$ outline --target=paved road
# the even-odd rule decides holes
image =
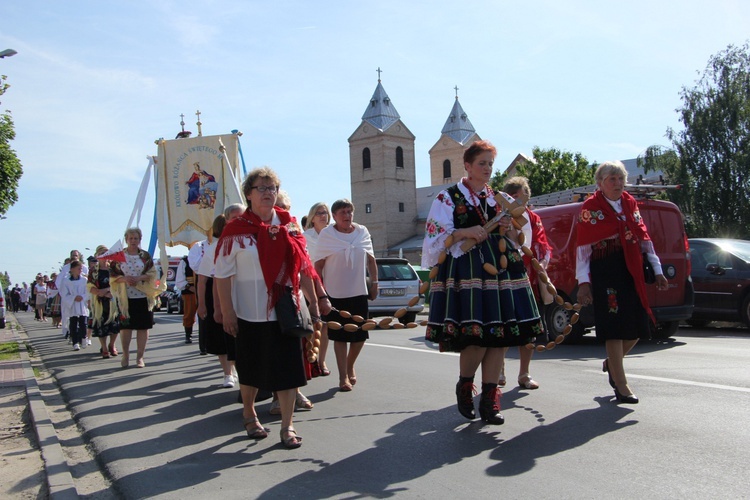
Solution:
[[[738,498],[750,496],[746,473],[750,434],[746,416],[750,413],[750,334],[747,329],[711,330],[682,330],[676,338],[664,342],[640,344],[627,362],[632,385],[642,400],[638,406],[617,406],[601,368],[603,347],[590,340],[534,356],[533,375],[543,386],[539,391],[521,391],[509,385],[501,401],[507,424],[496,428],[463,419],[455,409],[454,387],[457,376],[457,356],[439,353],[423,342],[423,329],[374,331],[358,362],[358,384],[352,393],[337,393],[336,375],[314,379],[302,390],[315,404],[314,410],[296,414],[296,427],[305,440],[300,450],[284,450],[278,442],[279,417],[268,415],[268,401],[259,406],[262,421],[272,429],[270,438],[257,442],[245,438],[235,391],[221,388],[219,364],[210,356],[198,356],[197,345],[184,345],[180,317],[159,313],[148,348],[146,369],[120,369],[119,359],[101,360],[92,349],[75,352],[61,340],[59,330],[44,329],[27,315],[18,315],[47,368],[59,379],[65,397],[124,498],[349,498],[398,496],[408,498],[601,498]],[[517,367],[517,353],[512,353],[507,372],[512,382]]]

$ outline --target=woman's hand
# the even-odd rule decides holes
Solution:
[[[330,301],[328,297],[323,297],[318,300],[319,315],[328,315],[332,311],[332,307]]]
[[[207,309],[205,305],[202,302],[198,304],[196,312],[199,318],[204,319],[206,318],[207,314]]]
[[[669,289],[669,285],[667,280],[665,276],[662,274],[660,274],[656,276],[656,286],[657,290],[663,291]]]
[[[219,324],[223,324],[224,322],[224,317],[221,309],[217,307],[214,308],[214,313],[213,318],[215,322]],[[236,314],[235,316],[235,323],[236,321]],[[234,314],[234,311],[231,312]]]
[[[223,330],[233,337],[236,337],[238,332],[238,321],[234,310],[230,308],[225,311],[218,311],[219,316],[222,320]],[[215,310],[214,318],[215,320],[217,315]]]
[[[590,283],[581,283],[578,290],[577,295],[577,302],[583,306],[587,306],[591,304],[593,300],[591,292]]]

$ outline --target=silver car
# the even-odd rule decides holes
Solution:
[[[373,300],[369,302],[369,317],[393,316],[399,309],[406,308],[408,312],[398,320],[404,324],[416,321],[416,315],[424,309],[424,296],[420,296],[419,291],[421,282],[414,269],[406,259],[394,258],[377,258],[378,276],[378,296]],[[414,306],[407,305],[415,296],[420,298]]]

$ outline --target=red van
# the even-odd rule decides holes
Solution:
[[[669,291],[657,291],[655,284],[647,285],[649,302],[657,322],[651,335],[656,338],[667,338],[677,332],[679,321],[690,319],[693,309],[694,292],[690,274],[690,257],[687,237],[684,227],[682,214],[675,204],[665,201],[644,198],[636,200],[653,242],[655,250],[661,261],[664,274],[669,282]],[[575,277],[576,255],[576,228],[582,203],[577,202],[536,209],[536,213],[541,217],[549,242],[553,248],[551,261],[547,270],[550,279],[564,299],[574,304],[577,291],[577,282]],[[553,337],[561,333],[569,321],[569,311],[554,302],[546,308],[545,319]],[[588,328],[594,325],[593,307],[586,307],[581,310],[580,318],[568,338],[574,340],[583,336]]]

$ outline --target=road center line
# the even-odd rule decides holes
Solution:
[[[653,376],[628,374],[627,377],[632,378],[685,385],[733,391],[738,392],[750,393],[750,388],[717,384],[707,383]],[[411,351],[423,353],[436,354],[454,356],[458,356],[458,353],[446,352],[442,353],[436,350],[432,350],[424,348],[397,346],[368,342],[367,345],[372,346],[395,349]],[[600,370],[583,370],[586,372],[601,374]]]
[[[662,382],[701,387],[750,393],[750,388],[717,384],[699,382],[677,379],[668,378],[643,375],[635,375],[628,372],[627,378],[632,378]],[[585,370],[586,372],[595,373],[601,373],[599,370]]]

